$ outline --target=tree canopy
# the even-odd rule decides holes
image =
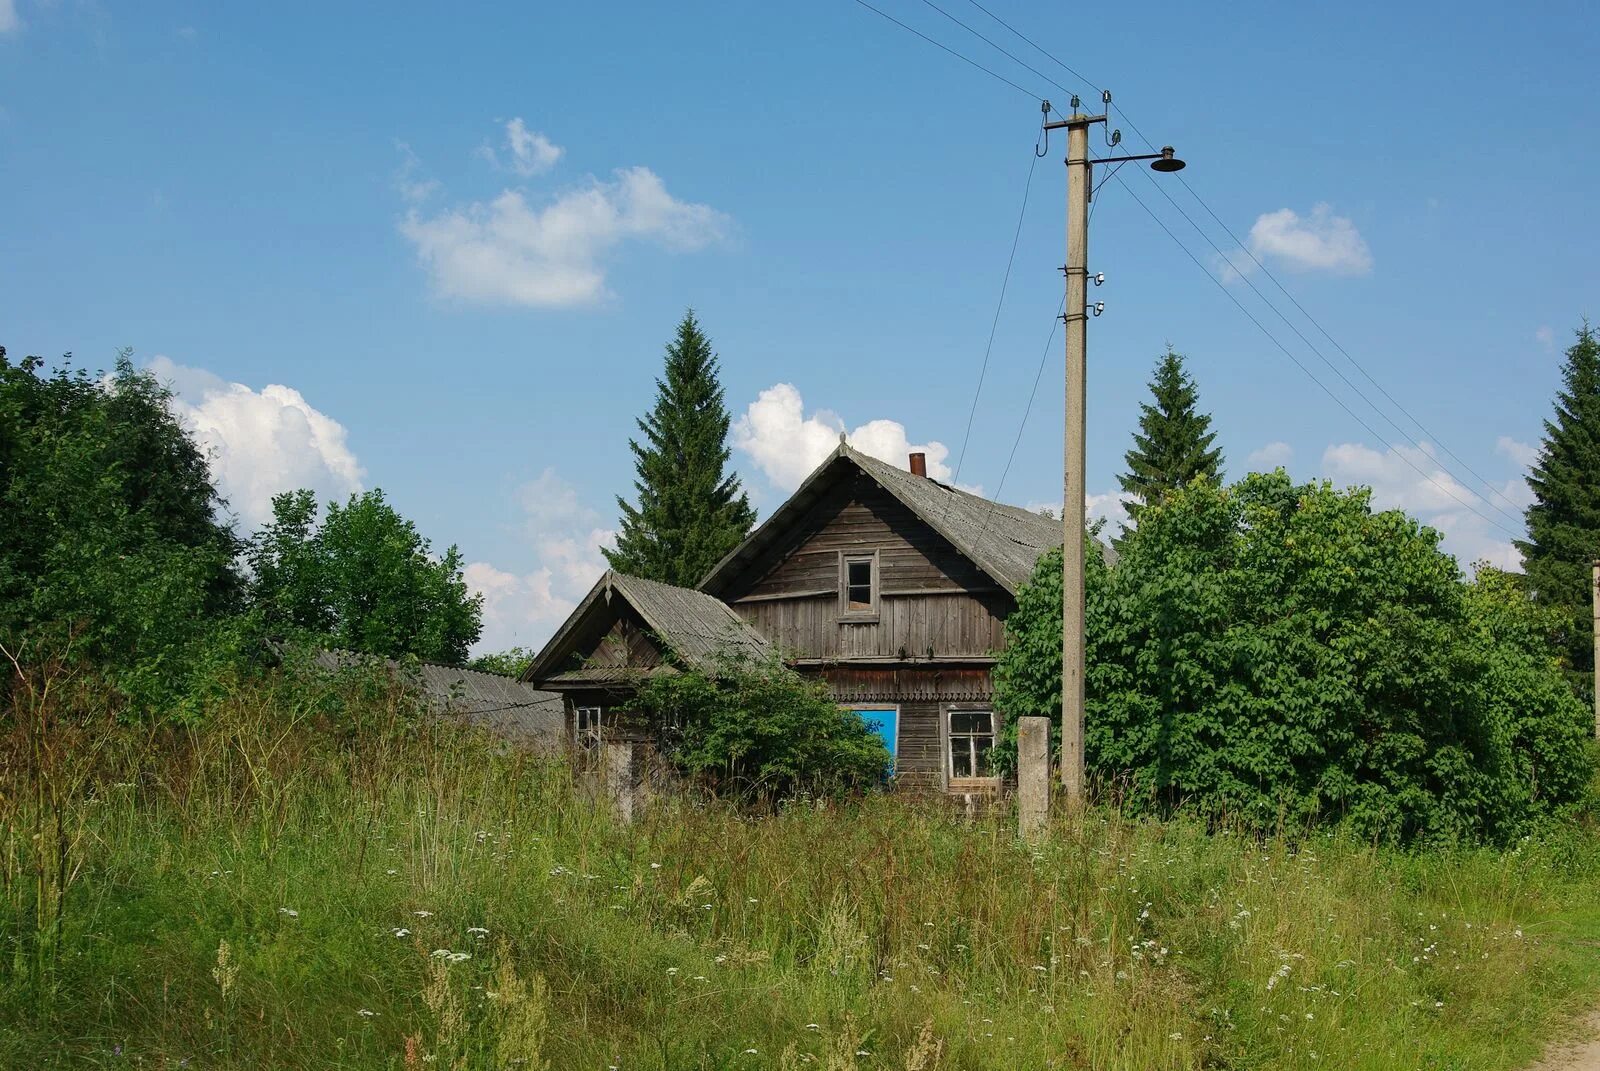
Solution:
[[[293,630],[320,636],[337,648],[394,658],[406,656],[460,666],[481,632],[481,597],[469,593],[462,575],[462,557],[455,545],[435,557],[429,541],[389,505],[380,489],[352,495],[346,503],[329,502],[322,525],[316,525],[316,500],[311,490],[284,493],[273,498],[273,519],[252,540],[248,556],[252,574],[251,596],[269,629],[279,634]]]
[[[0,347],[0,639],[13,653],[23,644],[48,644],[88,661],[140,706],[160,703],[185,674],[200,640],[213,618],[237,609],[241,581],[232,564],[238,545],[229,527],[216,518],[222,504],[212,484],[206,460],[171,413],[169,393],[149,373],[137,371],[124,351],[109,375],[70,368],[70,355],[48,374],[37,356],[11,363]]]
[[[1528,539],[1518,543],[1531,593],[1538,602],[1556,612],[1556,640],[1577,692],[1592,696],[1593,646],[1591,563],[1600,557],[1600,340],[1586,322],[1566,354],[1553,419],[1545,422],[1542,448],[1527,480],[1535,499],[1526,512]]]
[[[1130,519],[1136,522],[1145,505],[1159,501],[1163,495],[1180,489],[1198,477],[1217,482],[1221,477],[1222,451],[1213,445],[1216,435],[1210,430],[1211,416],[1198,410],[1198,388],[1184,367],[1184,357],[1170,348],[1158,363],[1149,386],[1154,399],[1142,404],[1138,430],[1134,436],[1134,447],[1124,455],[1129,471],[1118,478],[1123,493],[1132,497],[1126,502]]]
[[[730,420],[719,379],[718,360],[691,309],[686,313],[666,351],[664,374],[657,381],[657,397],[651,412],[637,422],[645,442],[629,440],[635,458],[637,507],[618,497],[622,520],[616,548],[605,552],[611,566],[622,572],[683,586],[693,586],[747,535],[756,517],[736,475],[726,470],[730,454],[727,442]]]
[[[1548,623],[1505,574],[1483,568],[1473,584],[1462,584],[1455,561],[1437,548],[1438,535],[1397,511],[1373,513],[1365,490],[1339,491],[1324,483],[1296,485],[1283,472],[1250,476],[1230,489],[1199,481],[1148,506],[1112,570],[1093,563],[1088,574],[1087,759],[1093,774],[1135,806],[1163,810],[1185,803],[1216,815],[1263,825],[1340,819],[1380,839],[1508,839],[1579,796],[1587,778],[1588,710],[1572,695],[1539,635]],[[1009,641],[996,672],[996,702],[1012,726],[1019,715],[1059,715],[1060,552],[1044,557],[1007,623]]]

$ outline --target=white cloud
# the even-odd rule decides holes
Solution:
[[[505,123],[505,149],[510,158],[503,165],[495,148],[485,143],[478,153],[496,167],[502,167],[524,177],[529,177],[549,171],[562,157],[564,149],[550,141],[543,133],[528,130],[521,118],[517,117]]]
[[[1117,536],[1124,530],[1131,530],[1134,526],[1128,512],[1126,502],[1118,491],[1109,491],[1102,494],[1087,493],[1085,497],[1086,503],[1086,512],[1091,525],[1097,521],[1104,521],[1105,525],[1102,531],[1102,538],[1112,538]]]
[[[589,304],[608,296],[605,284],[606,259],[625,241],[647,241],[673,251],[696,251],[722,239],[729,228],[729,218],[706,205],[679,201],[668,193],[661,179],[644,166],[616,170],[610,183],[591,178],[585,185],[565,191],[542,205],[532,205],[521,191],[505,190],[488,203],[474,202],[425,218],[414,203],[398,227],[429,271],[433,287],[440,296],[487,304],[562,307]]]
[[[518,489],[516,496],[523,511],[521,530],[528,542],[536,564],[532,570],[517,575],[485,562],[471,562],[464,571],[469,588],[484,595],[483,634],[476,649],[483,651],[501,650],[514,646],[539,647],[553,634],[607,567],[601,549],[615,544],[615,532],[603,526],[599,512],[583,504],[575,489],[550,468]]]
[[[15,5],[15,0],[0,0],[0,33],[12,32],[18,30],[21,24]]]
[[[1515,439],[1509,436],[1503,435],[1498,438],[1496,448],[1497,452],[1509,458],[1522,468],[1531,468],[1538,460],[1540,453],[1539,447]]]
[[[161,355],[150,362],[149,370],[175,391],[175,412],[209,456],[213,479],[232,510],[246,527],[253,528],[270,518],[273,494],[304,487],[316,491],[320,498],[341,497],[360,489],[364,471],[347,445],[346,428],[310,405],[297,389],[272,383],[257,391],[241,383],[230,383],[205,370],[180,365]]]
[[[734,445],[748,456],[777,488],[786,492],[798,486],[838,444],[840,434],[847,429],[843,419],[829,410],[818,410],[806,417],[801,392],[792,384],[780,383],[763,390],[732,427]],[[905,467],[912,451],[926,454],[928,476],[948,482],[953,474],[947,462],[949,450],[941,441],[912,444],[903,424],[881,417],[864,423],[848,433],[848,442],[857,450],[896,466]]]
[[[1482,558],[1501,568],[1520,569],[1522,563],[1509,534],[1498,525],[1520,533],[1521,525],[1501,513],[1500,508],[1516,517],[1531,500],[1525,481],[1514,478],[1484,494],[1476,493],[1451,476],[1438,462],[1430,443],[1380,452],[1357,442],[1329,446],[1322,457],[1322,474],[1340,486],[1361,485],[1372,487],[1374,509],[1399,508],[1443,533],[1442,547],[1465,567]]]
[[[1271,471],[1281,467],[1286,468],[1293,460],[1293,449],[1288,443],[1281,441],[1273,441],[1250,453],[1246,459],[1247,470],[1253,472]]]
[[[1534,333],[1535,340],[1548,349],[1554,348],[1555,342],[1555,333],[1552,327],[1548,325],[1541,325]]]
[[[1288,208],[1260,215],[1252,227],[1248,239],[1249,250],[1259,259],[1271,258],[1287,269],[1301,271],[1321,271],[1343,275],[1360,275],[1372,270],[1373,259],[1366,243],[1351,220],[1333,214],[1330,204],[1318,203],[1305,218]],[[1254,265],[1243,264],[1236,256],[1232,264],[1235,271],[1246,272]]]

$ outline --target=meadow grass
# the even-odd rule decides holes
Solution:
[[[222,701],[203,730],[117,733],[97,746],[95,771],[59,810],[65,896],[49,927],[40,922],[39,842],[59,827],[14,769],[1,804],[0,1065],[231,1068],[1130,1068],[1510,1068],[1528,1061],[1546,1036],[1600,993],[1600,850],[1591,834],[1571,826],[1504,851],[1401,852],[1325,833],[1262,839],[1182,821],[1132,821],[1104,808],[1057,820],[1036,848],[1019,843],[1005,811],[970,820],[937,803],[878,796],[844,806],[797,802],[760,817],[715,804],[662,803],[625,828],[561,765],[503,751],[485,738],[409,718],[403,699],[381,698],[359,731],[326,722],[283,681]]]

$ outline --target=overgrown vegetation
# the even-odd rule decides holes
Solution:
[[[136,731],[96,714],[97,694],[57,683],[46,706],[48,738],[75,745],[32,759],[22,728],[8,737],[0,799],[0,1065],[250,1068],[1018,1068],[1506,1068],[1529,1056],[1550,1023],[1600,983],[1600,966],[1586,940],[1600,919],[1600,866],[1593,838],[1575,827],[1523,841],[1514,852],[1391,853],[1340,833],[1258,837],[1179,821],[1130,820],[1104,808],[1058,822],[1037,850],[1020,845],[1005,813],[974,820],[880,795],[846,807],[793,806],[759,821],[722,806],[663,805],[630,829],[616,825],[564,771],[420,718],[406,696],[361,671],[320,682],[288,671],[243,686],[208,707],[195,730]],[[15,708],[13,726],[36,724]]]
[[[231,673],[267,655],[270,643],[296,637],[369,654],[460,664],[480,633],[481,601],[465,589],[460,553],[452,546],[441,555],[375,490],[329,505],[320,525],[311,491],[278,495],[273,521],[249,539],[236,535],[225,504],[216,493],[206,459],[172,412],[170,392],[122,353],[110,375],[71,368],[69,358],[49,372],[37,356],[11,363],[0,347],[0,645],[36,657],[56,657],[121,694],[127,714],[157,720],[194,718],[197,698],[222,685]],[[0,701],[12,683],[0,677]]]
[[[881,785],[890,769],[891,757],[881,737],[868,727],[856,711],[840,707],[822,680],[803,677],[774,658],[764,662],[730,661],[713,674],[689,671],[644,679],[637,694],[637,707],[665,729],[661,743],[664,756],[697,785],[717,795],[744,801],[804,796],[839,797]]]
[[[1592,728],[1589,712],[1567,686],[1546,641],[1553,623],[1502,574],[1487,569],[1466,586],[1434,533],[1397,511],[1372,513],[1366,491],[1340,492],[1325,484],[1294,485],[1280,470],[1224,489],[1202,479],[1146,508],[1112,571],[1093,561],[1089,571],[1086,743],[1089,767],[1133,806],[1170,814],[1179,805],[1262,827],[1341,821],[1362,836],[1391,841],[1513,840],[1577,800],[1589,774],[1584,743]],[[1010,717],[1059,711],[1060,557],[1043,559],[1008,626],[1011,639],[997,672],[997,703]]]
[[[187,692],[213,640],[212,622],[239,609],[240,584],[232,562],[240,544],[214,511],[221,509],[204,458],[169,412],[169,394],[122,355],[108,376],[62,366],[47,374],[37,357],[11,364],[0,347],[0,639],[14,649],[26,643],[47,644],[85,664],[96,665],[107,682],[145,710],[175,702]]]

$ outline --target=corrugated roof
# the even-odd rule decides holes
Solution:
[[[724,657],[764,659],[771,649],[767,641],[748,623],[718,599],[706,593],[608,570],[524,672],[522,681],[609,681],[639,676],[640,671],[587,667],[568,668],[562,664],[571,657],[580,625],[595,612],[600,600],[620,597],[637,612],[656,639],[688,667],[713,672]]]
[[[743,566],[790,531],[797,516],[812,505],[827,486],[852,466],[867,474],[1012,595],[1029,579],[1039,556],[1064,541],[1060,522],[1019,507],[994,502],[932,479],[915,475],[842,444],[804,481],[795,493],[700,583],[703,590],[721,594]]]
[[[564,699],[557,693],[544,691],[510,677],[457,667],[422,662],[419,666],[420,689],[435,708],[520,745],[553,750],[563,746],[565,739]],[[321,651],[314,660],[324,669],[334,670],[368,661],[381,661],[390,672],[399,672],[401,663],[345,651]]]

